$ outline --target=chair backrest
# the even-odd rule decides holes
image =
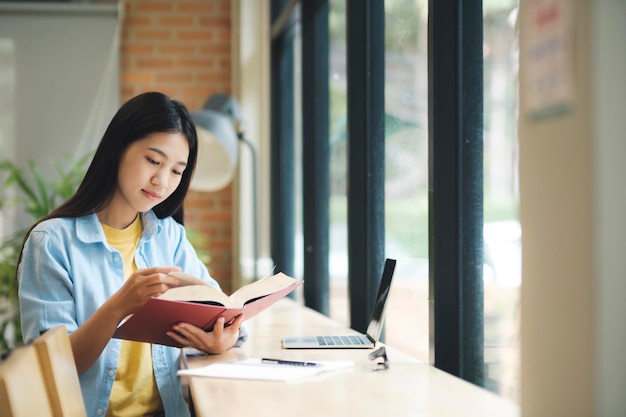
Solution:
[[[65,417],[86,417],[86,412],[69,337],[66,328],[61,325],[50,329],[34,340],[33,345],[36,348],[46,384],[54,416]]]
[[[28,417],[35,416],[50,417],[54,416],[36,349],[33,345],[16,348],[0,365],[0,417]]]

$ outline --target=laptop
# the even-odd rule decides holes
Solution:
[[[384,266],[380,283],[370,321],[365,334],[358,334],[319,336],[293,336],[283,337],[281,346],[285,349],[309,349],[350,348],[374,348],[380,337],[382,331],[387,303],[396,263],[395,259],[386,259]]]

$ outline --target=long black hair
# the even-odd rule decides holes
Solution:
[[[75,218],[95,213],[105,208],[113,198],[117,186],[120,161],[126,149],[133,143],[154,133],[182,133],[187,140],[189,147],[189,155],[186,168],[183,172],[180,184],[168,198],[152,209],[159,218],[171,216],[179,223],[183,224],[183,205],[197,161],[198,144],[196,128],[186,107],[181,103],[159,92],[147,92],[139,95],[129,100],[119,108],[107,128],[83,179],[76,192],[71,198],[33,225],[24,238],[25,242],[33,228],[42,221],[54,218]]]
[[[149,92],[137,96],[126,102],[117,112],[108,126],[85,175],[75,194],[68,200],[41,220],[62,217],[78,217],[98,212],[107,206],[115,193],[118,181],[118,172],[121,158],[127,148],[133,143],[153,133],[182,133],[187,140],[189,147],[189,157],[179,185],[171,195],[152,209],[160,219],[171,215],[182,224],[182,217],[178,214],[182,212],[184,199],[188,191],[197,160],[197,133],[188,111],[183,104],[158,92]]]

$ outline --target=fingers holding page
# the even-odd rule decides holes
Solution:
[[[180,271],[180,267],[151,267],[153,268],[138,269],[129,277],[128,282],[137,286],[143,293],[149,297],[153,297],[158,296],[169,289],[178,286],[180,283],[179,279],[169,274],[175,271]]]
[[[123,312],[124,316],[133,313],[146,303],[150,299],[158,296],[162,294],[170,288],[179,285],[178,279],[172,276],[168,275],[172,270],[181,270],[177,267],[154,267],[150,268],[142,269],[137,270],[130,275],[124,284],[109,301],[115,303]]]

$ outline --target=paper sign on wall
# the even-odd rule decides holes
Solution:
[[[574,67],[574,6],[572,0],[530,0],[527,5],[527,18],[521,20],[522,26],[520,32],[523,48],[520,52],[525,63],[522,85],[527,96],[525,101],[526,105],[525,113],[534,119],[539,119],[562,114],[570,110],[573,104],[575,92]]]

